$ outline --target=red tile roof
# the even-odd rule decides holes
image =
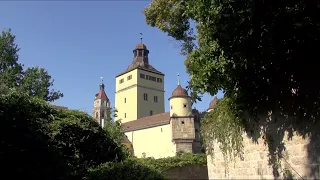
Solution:
[[[95,97],[100,99],[104,99],[108,101],[109,101],[109,100],[104,90],[100,90],[99,93],[97,93]]]
[[[218,100],[217,96],[214,96],[214,99],[210,102],[209,107],[208,111],[210,109],[213,109],[216,104]]]
[[[181,85],[178,85],[176,89],[173,90],[171,98],[172,97],[189,97],[188,93],[187,93],[186,89],[182,88]]]
[[[143,129],[150,128],[163,125],[170,124],[170,112],[164,112],[166,113],[162,113],[151,116],[144,117],[136,120],[131,121],[124,123],[121,124],[122,128],[124,132],[134,131]]]

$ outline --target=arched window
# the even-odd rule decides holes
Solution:
[[[99,115],[97,111],[96,114],[96,119],[99,118]]]

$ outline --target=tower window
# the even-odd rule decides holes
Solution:
[[[145,74],[140,73],[140,78],[145,79]]]
[[[124,79],[120,79],[119,82],[120,84],[124,82]]]
[[[147,101],[148,101],[148,94],[144,93],[144,100]]]
[[[150,111],[150,116],[154,115],[153,114],[153,111]]]
[[[96,119],[98,119],[99,115],[97,111],[96,114]]]
[[[181,121],[181,124],[184,124],[184,121]]]
[[[124,103],[126,103],[126,98],[124,98]]]
[[[163,129],[161,127],[161,132],[163,132]]]
[[[173,109],[173,106],[171,104],[170,108]]]
[[[124,118],[126,118],[126,113],[124,113]]]
[[[187,106],[187,104],[183,104],[183,107],[186,108]]]
[[[129,75],[127,78],[127,80],[131,80],[132,79],[132,75]]]
[[[140,49],[138,52],[138,56],[141,57],[142,57],[142,51]]]
[[[101,112],[101,118],[104,118],[104,112]]]
[[[137,55],[137,51],[134,51],[134,57],[138,56]]]
[[[154,102],[157,103],[158,101],[158,97],[156,96],[154,96]]]

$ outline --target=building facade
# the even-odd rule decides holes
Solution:
[[[164,78],[165,74],[152,66],[149,61],[149,51],[144,43],[139,43],[133,51],[133,60],[126,70],[116,76],[115,108],[117,112],[116,121],[120,121],[125,135],[123,142],[127,147],[131,147],[134,155],[137,157],[149,157],[160,158],[174,156],[179,152],[200,153],[201,149],[199,131],[199,118],[196,118],[192,111],[191,99],[186,90],[182,88],[178,80],[177,88],[173,90],[171,97],[168,99],[170,103],[170,111],[165,113]],[[104,91],[104,86],[102,82],[99,93],[96,96],[93,115],[97,121],[101,121],[102,117],[106,107],[110,107],[109,101]],[[105,107],[103,103],[107,103]]]

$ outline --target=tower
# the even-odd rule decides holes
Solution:
[[[103,127],[104,125],[104,121],[108,116],[108,108],[110,108],[110,102],[106,94],[104,89],[105,87],[104,82],[103,84],[103,79],[101,77],[102,81],[101,84],[99,86],[99,91],[95,96],[94,102],[93,115],[92,115],[97,122]]]
[[[207,112],[209,112],[213,110],[215,105],[216,105],[216,104],[218,100],[217,96],[214,96],[213,100],[210,102],[209,107],[207,110]]]
[[[198,138],[196,138],[196,124],[195,119],[192,113],[191,97],[190,97],[185,89],[181,87],[179,80],[179,74],[178,76],[178,85],[176,89],[172,92],[172,96],[169,98],[170,104],[170,123],[172,135],[172,142],[174,143],[176,152],[186,152],[191,153],[198,152],[200,147],[199,146],[200,142],[198,142]]]
[[[133,52],[134,56],[132,62],[125,71],[121,73],[116,76],[115,107],[117,111],[117,115],[116,120],[121,120],[122,123],[138,119],[144,117],[157,114],[164,112],[164,74],[153,67],[149,62],[149,51],[146,46],[146,45],[142,43],[142,36],[141,39],[141,43],[137,44]]]

